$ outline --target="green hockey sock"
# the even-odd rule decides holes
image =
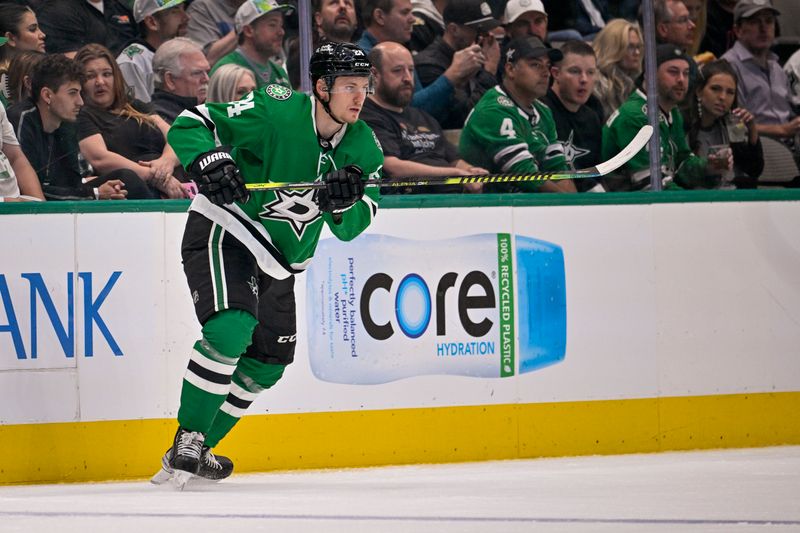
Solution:
[[[207,433],[211,426],[217,412],[227,396],[230,388],[231,376],[234,372],[240,356],[252,341],[252,333],[257,321],[251,314],[240,310],[226,310],[212,316],[203,327],[203,338],[195,343],[184,379],[181,394],[181,403],[178,414],[178,423],[185,429]]]
[[[260,362],[254,359],[245,357],[240,359],[230,385],[230,391],[225,401],[221,405],[206,436],[205,445],[212,448],[231,430],[260,392],[273,386],[282,376],[286,365],[278,365]]]

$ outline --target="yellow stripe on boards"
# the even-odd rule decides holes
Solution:
[[[800,392],[771,393],[508,405],[477,406],[246,416],[216,451],[234,459],[237,472],[418,463],[433,463],[596,454],[613,454],[675,450],[800,444]],[[0,484],[92,481],[149,477],[156,472],[177,426],[174,420],[145,420],[0,426]]]

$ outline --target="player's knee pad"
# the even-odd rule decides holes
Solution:
[[[243,354],[252,341],[254,328],[257,324],[257,319],[249,312],[237,309],[227,309],[214,314],[203,326],[202,333],[204,338],[214,349],[226,356],[236,358]]]
[[[266,363],[249,357],[244,357],[238,362],[236,375],[240,379],[250,382],[248,389],[255,392],[253,389],[260,390],[264,390],[271,387],[280,380],[287,365]],[[251,383],[257,386],[252,387]]]

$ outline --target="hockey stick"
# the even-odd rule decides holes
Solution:
[[[365,185],[372,186],[395,187],[438,185],[453,185],[475,183],[499,183],[549,181],[573,179],[595,178],[604,176],[623,166],[644,148],[652,135],[653,129],[651,125],[644,125],[629,144],[612,158],[594,167],[573,171],[549,172],[523,175],[507,174],[498,174],[463,176],[403,177],[395,178],[369,179],[365,180]],[[310,182],[289,183],[281,182],[251,183],[246,184],[246,189],[254,191],[275,190],[317,189],[326,187],[324,182],[320,181]]]

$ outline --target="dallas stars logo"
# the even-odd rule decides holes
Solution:
[[[276,199],[270,203],[262,205],[263,209],[258,215],[262,218],[285,222],[292,228],[298,239],[302,239],[305,229],[321,216],[317,205],[314,201],[315,189],[303,191],[275,191]]]
[[[247,282],[253,294],[257,297],[259,294],[258,282],[255,276],[251,276],[250,280]]]
[[[578,159],[591,152],[590,150],[582,148],[574,144],[574,130],[571,130],[568,139],[562,143],[566,160],[573,170],[577,169],[574,162]]]

